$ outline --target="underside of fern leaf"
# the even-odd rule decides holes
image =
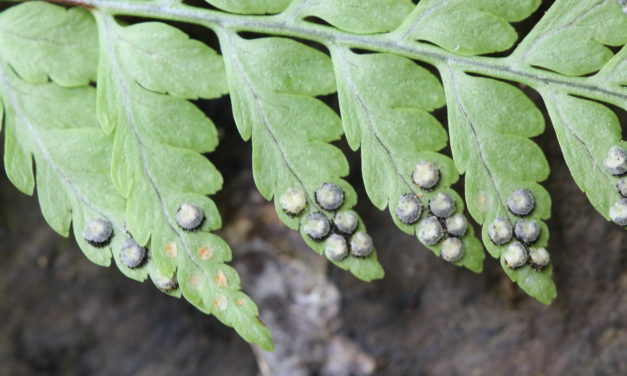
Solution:
[[[370,242],[363,223],[351,209],[356,201],[356,195],[352,187],[340,178],[348,174],[348,163],[340,150],[327,143],[340,138],[342,133],[339,119],[334,111],[313,96],[329,94],[335,90],[331,63],[327,56],[311,48],[289,39],[279,38],[268,38],[245,40],[226,30],[222,30],[219,35],[225,58],[235,119],[243,139],[253,139],[253,170],[255,181],[261,193],[269,199],[274,196],[279,216],[291,228],[300,228],[304,239],[316,252],[328,254],[330,260],[363,280],[370,280],[382,277],[383,271],[376,259],[376,252],[370,252],[366,255],[346,255],[349,244],[354,244],[363,235]],[[354,216],[357,225],[348,231],[337,231],[342,235],[340,248],[346,248],[340,257],[333,256],[328,249],[334,245],[333,228],[339,229],[336,217],[345,214]],[[292,192],[301,192],[305,199],[302,210],[293,213],[285,201]],[[337,203],[329,206],[321,195],[325,187],[338,187],[341,194]],[[318,237],[310,231],[312,219],[317,214],[324,226]]]
[[[177,1],[89,0],[55,1],[68,7],[38,2],[13,5],[0,14],[0,86],[5,128],[5,168],[11,181],[22,191],[32,195],[36,184],[43,215],[54,230],[67,237],[70,227],[86,256],[96,264],[108,266],[112,258],[126,276],[141,281],[149,277],[165,292],[181,297],[235,329],[247,340],[269,350],[273,344],[253,302],[240,291],[238,273],[226,264],[232,258],[229,246],[212,232],[222,227],[217,207],[209,197],[222,187],[222,176],[203,154],[213,151],[219,142],[214,125],[190,100],[230,96],[234,119],[242,139],[252,142],[254,180],[263,197],[274,200],[279,219],[298,232],[312,249],[365,282],[385,275],[364,222],[354,210],[358,194],[345,179],[350,169],[342,150],[331,143],[345,137],[350,148],[360,153],[363,182],[369,200],[382,211],[387,207],[395,224],[446,261],[481,273],[486,250],[524,291],[547,305],[557,296],[548,246],[551,197],[541,183],[549,177],[549,166],[542,149],[531,139],[546,132],[542,112],[526,95],[522,86],[532,87],[542,97],[565,160],[575,181],[601,215],[622,227],[627,227],[627,143],[622,140],[620,119],[608,104],[627,111],[627,8],[622,0],[556,0],[530,33],[519,40],[515,25],[538,10],[541,0],[420,0],[416,6],[411,0],[207,0],[210,7],[190,6]],[[202,25],[216,34],[221,55],[206,45],[158,19]],[[338,93],[339,115],[319,97]],[[143,17],[143,21],[127,25],[116,16]],[[447,115],[445,127],[433,112],[445,106]],[[464,197],[451,188],[464,175]],[[477,237],[471,218],[482,228]],[[377,252],[394,252],[379,244]],[[493,52],[506,57],[482,56]]]

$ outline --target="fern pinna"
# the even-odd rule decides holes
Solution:
[[[36,185],[43,215],[54,230],[67,237],[71,226],[81,248],[92,262],[107,266],[113,261],[126,276],[141,281],[150,278],[161,291],[183,298],[237,330],[244,339],[271,350],[272,341],[254,303],[240,290],[238,273],[226,263],[232,258],[229,246],[212,232],[221,227],[220,214],[210,197],[223,186],[221,175],[203,154],[215,149],[218,138],[213,122],[189,101],[230,95],[235,122],[243,139],[252,142],[254,180],[262,195],[275,203],[278,217],[289,227],[300,232],[305,242],[332,263],[366,281],[384,277],[372,240],[360,215],[353,210],[358,195],[344,178],[350,173],[347,159],[333,143],[344,135],[349,146],[360,153],[364,187],[371,202],[382,211],[387,207],[396,225],[446,261],[481,273],[485,250],[500,261],[504,272],[528,294],[548,305],[556,295],[548,246],[551,197],[541,184],[550,175],[547,159],[532,138],[546,131],[542,112],[513,82],[534,88],[544,101],[565,160],[577,184],[602,216],[622,227],[627,227],[627,143],[622,140],[620,120],[608,104],[627,110],[627,4],[620,0],[556,0],[529,34],[520,39],[512,24],[526,19],[539,8],[541,0],[420,0],[416,6],[411,0],[207,0],[207,6],[191,6],[176,0],[55,0],[59,5],[36,1],[7,5],[0,15],[0,87],[5,125],[5,167],[8,177],[23,193],[32,194]],[[157,19],[201,25],[216,34],[222,54]],[[340,115],[317,97],[338,92]],[[446,128],[432,113],[445,106],[448,114]],[[452,188],[462,173],[465,178],[464,198]],[[117,16],[141,16],[143,21],[129,25]],[[481,227],[476,234],[470,217]]]

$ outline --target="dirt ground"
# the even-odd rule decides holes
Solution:
[[[551,162],[552,174],[546,185],[553,197],[550,244],[559,294],[554,304],[545,307],[518,290],[501,271],[497,261],[488,258],[481,276],[444,263],[418,244],[416,239],[398,231],[387,213],[377,211],[363,199],[358,206],[374,238],[387,276],[382,280],[367,284],[327,264],[307,249],[297,233],[287,230],[279,223],[273,208],[256,193],[251,176],[249,145],[243,143],[226,119],[221,126],[223,141],[213,160],[225,174],[226,188],[216,197],[226,225],[221,234],[233,245],[235,265],[242,274],[245,288],[260,305],[262,317],[274,332],[278,350],[272,354],[256,351],[215,319],[204,315],[185,302],[163,295],[149,283],[139,284],[123,277],[115,268],[102,268],[87,262],[73,241],[59,237],[43,222],[36,199],[19,194],[3,176],[0,183],[0,376],[43,375],[352,375],[627,375],[627,233],[598,216],[572,181],[560,156],[551,130],[539,139]],[[213,118],[229,119],[227,100],[204,106]],[[351,180],[364,198],[357,168],[353,168]],[[348,152],[354,167],[359,155]]]

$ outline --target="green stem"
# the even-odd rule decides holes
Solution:
[[[538,90],[550,86],[563,92],[605,101],[627,109],[627,88],[618,87],[609,89],[596,83],[594,77],[570,77],[541,69],[526,66],[520,67],[509,58],[479,57],[459,56],[432,45],[414,41],[399,37],[398,33],[378,34],[355,34],[329,27],[299,20],[295,20],[287,14],[282,14],[271,16],[238,15],[207,9],[188,6],[174,1],[168,2],[134,2],[99,0],[47,0],[53,2],[93,8],[114,15],[129,15],[168,20],[172,20],[201,25],[213,29],[220,27],[233,30],[294,37],[318,42],[328,47],[335,45],[388,53],[404,56],[431,64],[443,69],[454,69],[526,84]]]

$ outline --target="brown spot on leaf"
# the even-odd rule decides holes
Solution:
[[[188,279],[188,283],[191,287],[195,289],[199,289],[201,288],[204,281],[204,280],[203,276],[198,274],[199,273],[193,273]]]
[[[213,306],[220,311],[224,311],[227,308],[228,302],[225,296],[221,294],[219,294],[214,297],[213,302]]]
[[[165,245],[164,250],[166,255],[171,258],[176,258],[178,253],[177,246],[175,242],[170,242]]]
[[[214,255],[214,253],[212,249],[207,245],[204,246],[198,249],[198,255],[201,260],[207,260],[211,259]]]
[[[476,206],[481,209],[479,210],[485,211],[488,209],[489,203],[489,199],[485,192],[481,191],[482,192],[479,192],[475,199]]]
[[[227,278],[223,271],[221,269],[214,277],[214,282],[217,287],[226,287],[228,284]]]

